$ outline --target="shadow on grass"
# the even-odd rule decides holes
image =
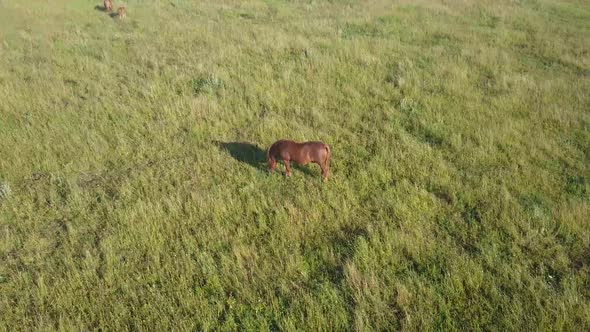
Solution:
[[[266,151],[253,144],[245,142],[226,142],[214,141],[214,144],[218,146],[220,149],[225,150],[236,160],[247,164],[255,168],[262,170],[266,170]]]
[[[103,12],[107,13],[107,9],[103,6],[97,5],[93,8],[97,11]],[[111,11],[113,12],[108,12],[109,17],[113,18],[114,19],[118,18],[118,13],[115,11]]]
[[[245,142],[227,142],[213,141],[220,149],[225,150],[236,160],[263,171],[267,171],[266,150],[262,149],[256,145]],[[291,163],[293,169],[300,171],[308,175],[314,176],[317,175],[308,168],[311,165],[305,166],[301,166],[294,163]],[[281,166],[277,166],[277,170],[284,174],[284,164],[280,171]]]
[[[96,11],[105,12],[106,14],[107,10],[104,6],[97,5],[94,8]],[[108,12],[109,17],[114,18],[112,19],[118,18],[118,13],[114,10],[110,12]]]

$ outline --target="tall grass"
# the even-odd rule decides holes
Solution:
[[[127,19],[119,22],[100,10],[99,1],[0,1],[0,330],[472,330],[590,330],[590,62],[590,8],[586,1],[354,1],[127,1]],[[279,138],[326,141],[332,148],[332,179],[323,184],[317,165],[295,168],[292,179],[266,173],[263,150]]]

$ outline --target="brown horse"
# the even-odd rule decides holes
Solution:
[[[120,19],[124,19],[126,16],[126,7],[122,6],[120,8],[119,6],[117,10],[118,14],[118,18]]]
[[[326,180],[329,175],[330,149],[328,145],[321,142],[308,142],[300,143],[289,140],[279,140],[270,147],[267,152],[267,161],[270,172],[274,171],[276,167],[276,161],[280,159],[285,164],[286,172],[286,176],[291,176],[290,160],[300,165],[305,165],[311,162],[316,163],[320,166],[323,179]]]
[[[110,12],[111,12],[113,7],[112,0],[104,0],[103,2],[105,11]]]

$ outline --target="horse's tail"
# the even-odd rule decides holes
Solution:
[[[325,164],[328,168],[329,170],[329,165],[331,153],[330,148],[328,144],[324,144],[325,148],[327,152],[325,159]]]

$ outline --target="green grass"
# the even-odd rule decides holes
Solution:
[[[95,7],[100,1],[3,1],[0,9],[0,330],[467,330],[590,330],[590,5],[586,0],[468,1],[278,1],[127,1],[128,19],[120,23]],[[326,141],[332,148],[332,178],[323,184],[317,165],[295,168],[292,179],[266,173],[263,151],[279,138]]]

